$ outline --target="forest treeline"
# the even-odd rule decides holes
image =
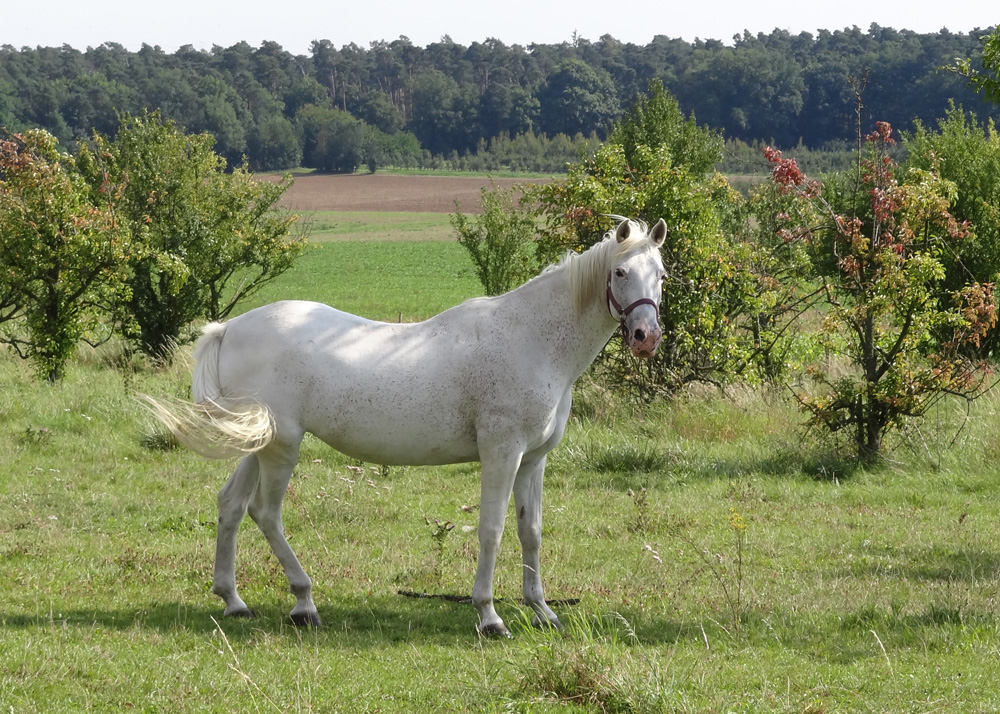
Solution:
[[[373,171],[380,165],[558,171],[584,151],[593,151],[651,80],[659,79],[685,112],[738,146],[768,143],[784,148],[835,149],[855,146],[855,97],[849,78],[865,79],[863,121],[883,120],[905,130],[917,119],[929,125],[945,114],[951,99],[986,118],[999,112],[967,89],[965,77],[940,69],[962,56],[977,62],[984,30],[924,34],[872,25],[866,32],[856,28],[793,35],[785,31],[736,36],[730,45],[716,40],[690,42],[658,35],[645,45],[620,42],[607,34],[595,42],[580,38],[560,44],[507,45],[494,38],[464,46],[447,38],[420,48],[405,38],[337,48],[328,40],[313,41],[309,54],[296,56],[272,41],[255,48],[246,43],[204,51],[185,46],[172,53],[145,44],[136,53],[112,43],[86,49],[0,46],[0,125],[13,132],[41,126],[70,148],[96,131],[113,136],[120,117],[155,109],[190,132],[209,132],[216,138],[216,150],[234,167],[246,159],[251,170],[281,170],[301,165],[327,171],[352,171],[365,164]]]

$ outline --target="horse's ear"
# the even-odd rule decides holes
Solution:
[[[631,232],[631,221],[626,220],[620,223],[616,231],[616,238],[618,243],[625,241],[629,236]]]
[[[649,235],[650,239],[654,242],[657,247],[662,246],[668,231],[665,221],[661,217],[658,222],[653,227]]]

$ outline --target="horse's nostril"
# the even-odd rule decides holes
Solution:
[[[641,343],[645,340],[646,336],[645,332],[641,329],[636,329],[633,336],[636,341]]]

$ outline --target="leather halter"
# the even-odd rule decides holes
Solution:
[[[627,345],[628,335],[626,324],[626,319],[634,309],[641,305],[646,304],[653,306],[656,314],[657,323],[659,319],[659,304],[651,298],[641,298],[632,302],[623,309],[613,294],[611,286],[613,273],[609,271],[606,287],[606,294],[610,313],[619,319],[622,335],[623,342]]]

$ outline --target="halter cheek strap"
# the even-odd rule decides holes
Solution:
[[[659,306],[657,302],[649,298],[641,298],[629,304],[623,309],[614,296],[611,286],[612,282],[612,273],[609,272],[606,287],[606,293],[609,311],[613,317],[619,318],[623,341],[627,342],[628,337],[626,325],[626,319],[634,309],[641,305],[646,304],[653,306],[658,322],[659,316]]]

